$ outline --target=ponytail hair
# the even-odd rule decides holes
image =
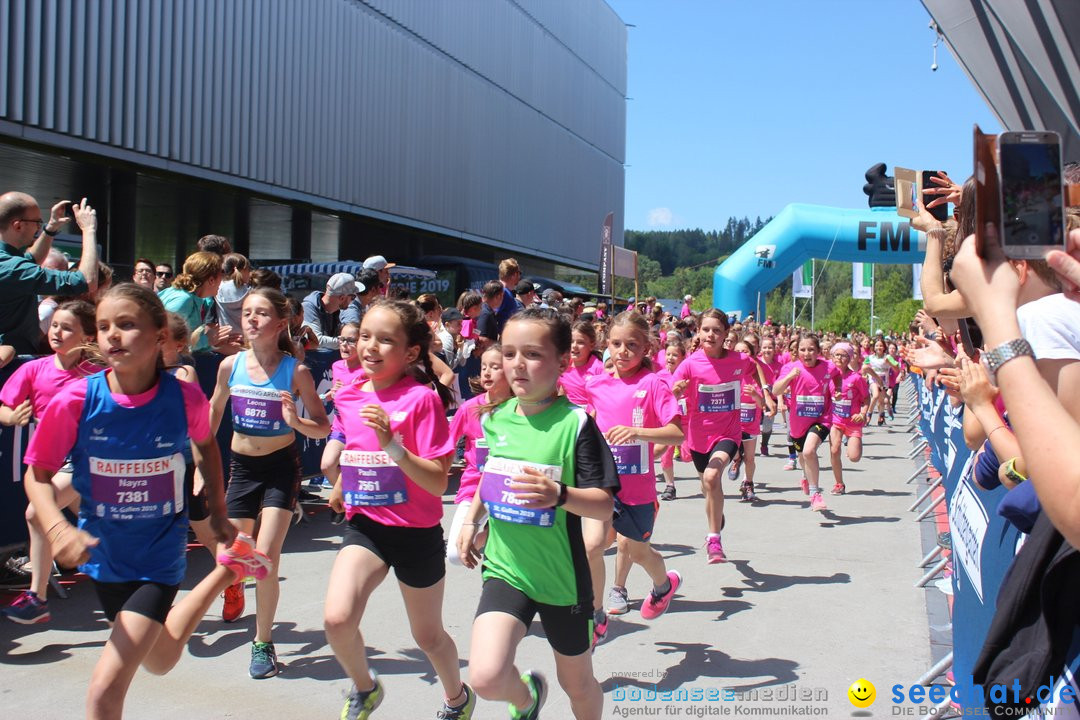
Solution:
[[[707,319],[711,318],[719,321],[723,327],[724,331],[728,331],[730,328],[730,323],[727,314],[716,308],[710,308],[700,313],[698,327]]]
[[[173,282],[172,287],[194,293],[204,283],[213,279],[222,273],[223,262],[221,256],[211,252],[196,252],[189,256],[184,262],[181,273],[177,275]]]
[[[401,300],[378,299],[367,309],[383,308],[397,315],[406,336],[406,347],[419,346],[419,354],[416,361],[405,371],[419,383],[430,387],[437,393],[445,408],[450,408],[453,403],[453,395],[451,390],[439,381],[433,369],[430,350],[432,341],[432,332],[419,307],[413,303]]]
[[[256,296],[264,298],[270,302],[278,318],[286,321],[285,327],[278,333],[277,346],[282,353],[295,357],[299,356],[292,341],[289,322],[293,314],[289,299],[281,291],[265,286],[251,289],[245,297],[245,304],[247,299]]]
[[[243,285],[243,272],[251,270],[250,262],[244,255],[237,253],[230,253],[224,256],[222,273],[231,280],[238,289]]]

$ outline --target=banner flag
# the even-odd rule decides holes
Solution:
[[[852,263],[852,297],[856,299],[871,299],[873,296],[873,278],[874,272],[872,263],[857,263]]]
[[[798,298],[811,298],[813,295],[813,261],[807,261],[800,269],[794,272],[792,277],[793,285],[793,297]]]

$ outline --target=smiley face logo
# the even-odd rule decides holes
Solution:
[[[876,690],[873,684],[867,680],[860,678],[849,687],[847,695],[852,705],[858,708],[866,708],[873,704],[876,697]]]

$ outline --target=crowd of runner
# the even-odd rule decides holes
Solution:
[[[657,621],[686,580],[652,546],[661,501],[679,501],[673,460],[693,462],[704,498],[703,561],[724,564],[724,476],[747,504],[769,506],[754,484],[759,462],[772,456],[781,427],[784,469],[799,472],[810,511],[827,509],[819,470],[823,445],[828,449],[837,503],[846,491],[842,462],[860,462],[863,432],[892,420],[900,381],[913,370],[998,419],[1002,408],[954,335],[924,312],[903,332],[817,334],[772,320],[734,319],[715,309],[669,315],[652,297],[617,306],[535,292],[512,259],[500,263],[500,277],[445,309],[432,294],[413,299],[391,284],[387,258],[369,257],[360,276],[339,273],[299,303],[283,294],[275,274],[255,269],[220,236],[207,236],[171,283],[164,265],[140,259],[131,282],[113,284],[104,274],[72,300],[50,295],[40,300],[47,355],[19,366],[0,391],[0,423],[36,426],[25,455],[32,584],[3,614],[21,623],[48,622],[47,587],[53,559],[90,577],[112,631],[91,679],[87,700],[88,717],[119,718],[127,690],[139,666],[159,675],[172,668],[203,615],[224,594],[223,619],[233,622],[244,613],[245,583],[254,579],[256,620],[249,667],[251,678],[269,678],[280,670],[272,640],[283,546],[302,490],[297,436],[327,441],[321,463],[343,539],[324,594],[325,637],[354,685],[340,717],[367,719],[384,700],[383,684],[369,666],[361,630],[367,599],[393,568],[412,635],[441,681],[445,699],[439,718],[470,718],[478,697],[507,703],[512,718],[537,718],[548,688],[543,674],[515,668],[515,651],[537,614],[553,652],[559,682],[578,718],[599,718],[604,697],[592,670],[592,652],[608,635],[609,617],[629,612],[628,574],[635,563],[650,576],[639,614]],[[466,684],[458,664],[463,652],[441,624],[446,562],[480,569],[483,587],[471,635]],[[0,197],[0,229],[9,255],[37,241],[45,224],[36,205],[8,195]],[[189,527],[216,560],[214,570],[174,604],[185,570]],[[1020,459],[1025,437],[983,418],[971,441],[993,440],[998,457]],[[223,355],[211,398],[201,391],[187,353],[212,348]],[[330,387],[321,396],[303,355],[319,347],[338,350]],[[952,269],[957,285],[984,293],[965,308],[986,323],[979,301],[990,302],[961,246]],[[1054,289],[1054,271],[1020,260],[1018,291]],[[448,535],[444,539],[442,501],[461,445],[463,466]],[[214,434],[227,413],[233,426],[229,467],[224,468]],[[92,211],[82,202],[78,219],[85,234],[93,235]],[[62,270],[48,270],[40,287],[60,288]],[[617,549],[610,586],[603,553],[614,544]],[[64,509],[78,512],[78,526],[69,524]]]

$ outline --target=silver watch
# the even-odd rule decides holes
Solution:
[[[1035,359],[1034,351],[1028,342],[1021,337],[1001,344],[983,354],[988,370],[995,376],[1000,367],[1009,361],[1018,357],[1026,356]]]

